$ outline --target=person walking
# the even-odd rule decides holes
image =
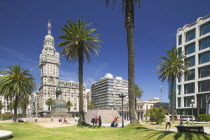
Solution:
[[[166,130],[169,130],[171,128],[170,117],[168,112],[165,118],[166,122]]]
[[[97,126],[98,121],[98,117],[96,115],[95,120],[95,125]]]
[[[102,124],[101,116],[99,116],[99,126],[103,125]]]

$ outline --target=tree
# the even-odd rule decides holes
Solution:
[[[165,115],[167,112],[168,111],[162,108],[159,108],[153,107],[148,110],[147,111],[145,115],[147,117],[149,117],[151,122],[156,122],[157,124],[161,124],[164,120],[165,119]]]
[[[140,8],[140,0],[122,0],[122,11],[125,11],[125,26],[127,33],[127,38],[128,56],[128,87],[129,105],[130,123],[133,124],[139,124],[136,113],[135,104],[134,86],[135,77],[134,68],[134,4],[137,3],[138,5],[139,10]],[[113,1],[113,5],[115,4],[116,0],[104,0],[106,1],[106,5],[109,5],[110,1]]]
[[[95,108],[95,106],[93,102],[91,101],[88,105],[88,110],[94,110]]]
[[[12,111],[14,108],[14,101],[10,101],[10,103],[8,104],[8,108],[12,113]]]
[[[66,104],[66,107],[70,113],[70,109],[72,105],[73,107],[73,105],[69,100]]]
[[[50,99],[47,99],[46,104],[48,107],[48,111],[50,112],[51,111],[50,107],[51,108],[53,102],[52,98],[48,98]]]
[[[20,97],[21,98],[27,97],[28,96],[32,94],[36,87],[34,78],[32,76],[29,72],[29,70],[24,70],[21,66],[17,65],[11,65],[13,66],[8,66],[8,69],[4,70],[4,74],[6,74],[0,80],[0,95],[4,96],[7,99],[13,100],[14,98],[14,110],[13,121],[16,122],[17,116],[17,110]]]
[[[1,100],[0,102],[0,113],[1,115],[1,111],[4,107],[3,103],[2,102]]]
[[[20,104],[23,111],[23,117],[26,118],[26,111],[28,104],[29,106],[30,100],[29,102],[29,97],[24,97],[26,98],[21,98],[20,100]]]
[[[134,86],[135,102],[135,110],[137,106],[137,98],[141,98],[143,94],[144,91],[143,91],[141,87],[139,87],[136,83]]]
[[[186,70],[187,72],[188,66],[186,65],[190,62],[186,61],[184,61],[185,56],[183,52],[179,51],[175,48],[172,49],[167,51],[167,57],[160,57],[162,60],[157,67],[158,70],[159,68],[159,72],[157,73],[159,80],[160,78],[163,83],[167,78],[170,85],[170,97],[171,109],[172,121],[174,121],[174,101],[175,101],[174,97],[175,91],[174,93],[173,87],[175,80],[179,76],[183,75]]]
[[[81,122],[85,122],[84,116],[83,93],[83,66],[85,57],[85,55],[88,62],[90,61],[90,57],[89,53],[93,53],[95,55],[99,54],[98,53],[98,49],[100,46],[98,43],[102,42],[99,39],[97,34],[91,34],[97,29],[93,28],[90,29],[91,23],[86,25],[84,20],[78,19],[77,23],[72,21],[73,20],[67,20],[68,24],[63,27],[62,29],[64,33],[65,34],[58,37],[65,40],[64,41],[59,43],[59,47],[65,46],[65,47],[61,52],[61,54],[65,56],[66,60],[72,62],[76,62],[78,59],[79,69],[78,67],[79,87],[79,108],[80,120]]]

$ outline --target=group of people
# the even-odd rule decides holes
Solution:
[[[94,126],[102,126],[102,121],[101,116],[97,117],[97,115],[94,119],[93,117],[91,121],[93,125]]]
[[[112,122],[110,127],[118,127],[118,123],[119,117],[115,117],[113,121],[114,122]]]

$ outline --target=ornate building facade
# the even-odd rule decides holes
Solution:
[[[38,112],[48,112],[48,107],[46,104],[46,102],[49,98],[56,99],[56,89],[59,87],[61,89],[61,93],[62,93],[59,97],[59,99],[62,99],[66,101],[70,101],[72,104],[70,111],[75,113],[79,112],[79,84],[78,82],[68,81],[59,80],[59,68],[61,64],[60,61],[60,56],[58,52],[56,50],[54,46],[54,39],[51,35],[51,31],[50,29],[51,25],[49,21],[48,26],[48,35],[45,36],[44,43],[41,55],[40,56],[39,63],[39,67],[41,72],[40,79],[40,84],[39,91],[37,94]],[[84,111],[87,111],[87,101],[85,97],[84,100]],[[83,93],[86,98],[85,91],[86,88],[84,84],[84,89]]]

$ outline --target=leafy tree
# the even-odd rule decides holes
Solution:
[[[66,107],[70,113],[70,109],[72,105],[73,107],[73,105],[69,100],[66,104]]]
[[[143,91],[141,87],[139,87],[136,83],[134,86],[135,102],[135,108],[136,110],[137,102],[137,98],[141,98],[143,94],[144,91]]]
[[[152,122],[156,122],[157,124],[161,124],[164,120],[165,119],[165,115],[167,112],[168,111],[162,108],[160,108],[152,107],[154,108],[150,108],[149,111],[148,109],[145,116],[150,118],[151,123]]]
[[[128,87],[129,99],[130,123],[133,124],[139,124],[136,113],[135,104],[134,83],[135,79],[134,66],[134,8],[135,10],[134,5],[135,3],[138,4],[138,8],[140,9],[140,0],[121,0],[122,4],[122,9],[123,13],[125,10],[125,26],[127,33],[127,37],[128,55]],[[106,1],[106,5],[109,5],[110,1],[112,1],[114,6],[115,2],[116,4],[116,0],[104,0]]]
[[[52,98],[48,98],[50,99],[47,99],[46,104],[48,107],[48,111],[50,112],[51,111],[50,107],[51,108],[53,102]]]
[[[0,102],[0,113],[1,115],[1,111],[4,107],[3,103],[2,102],[1,100]]]
[[[172,49],[167,51],[167,57],[160,57],[162,60],[157,67],[158,70],[159,68],[159,72],[157,73],[159,80],[160,78],[163,83],[167,78],[171,86],[170,87],[170,93],[171,97],[170,99],[171,107],[172,121],[174,121],[174,97],[175,91],[174,93],[173,87],[175,80],[179,76],[183,75],[186,70],[187,72],[188,66],[186,65],[190,62],[184,61],[185,56],[183,52],[179,51],[175,48]]]
[[[26,115],[26,111],[28,104],[29,106],[30,100],[29,102],[29,97],[24,97],[26,98],[21,98],[20,101],[20,105],[23,111],[23,116],[25,119]]]
[[[88,110],[94,110],[95,108],[95,106],[93,102],[91,101],[88,105]]]
[[[20,97],[21,98],[27,97],[28,96],[32,94],[36,87],[34,78],[32,76],[29,72],[29,70],[24,70],[21,66],[17,65],[11,65],[13,66],[8,66],[8,70],[4,70],[5,75],[0,80],[0,95],[4,96],[7,99],[14,99],[14,110],[13,121],[16,122],[17,116],[17,110]]]
[[[65,56],[67,61],[74,62],[78,61],[79,66],[78,70],[79,84],[79,108],[80,120],[81,122],[85,122],[84,116],[83,101],[83,67],[85,56],[88,62],[90,61],[90,57],[89,53],[92,53],[96,55],[98,54],[98,48],[101,46],[97,44],[101,42],[99,39],[97,34],[91,34],[97,29],[93,28],[90,29],[91,23],[90,24],[86,24],[84,20],[78,19],[77,23],[72,21],[73,20],[67,20],[68,24],[63,27],[62,29],[64,33],[65,34],[58,37],[65,40],[64,41],[59,43],[59,47],[65,46],[65,47],[61,52],[61,54]]]

